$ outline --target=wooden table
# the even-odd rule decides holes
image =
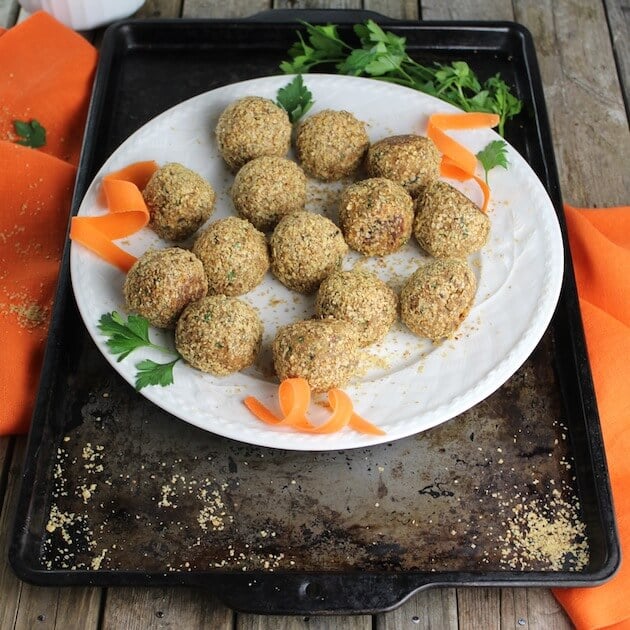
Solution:
[[[630,84],[630,2],[624,0],[421,0],[419,7],[414,0],[148,0],[137,16],[144,17],[242,17],[268,8],[364,8],[405,19],[508,20],[523,23],[533,34],[542,73],[564,200],[583,207],[628,204],[629,196],[630,135],[628,125],[628,104]],[[12,520],[25,444],[25,438],[0,438],[0,628],[80,628],[147,628],[274,629],[321,628],[340,630],[398,629],[505,628],[555,629],[570,628],[572,624],[547,589],[434,589],[419,593],[395,611],[374,616],[293,618],[235,614],[205,592],[189,588],[41,588],[22,583],[13,574],[6,560],[10,525]],[[0,26],[10,26],[25,16],[14,1],[0,0]]]

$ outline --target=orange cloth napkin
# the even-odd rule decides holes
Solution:
[[[604,439],[622,552],[622,564],[617,574],[602,586],[591,588],[555,589],[554,594],[579,630],[603,629],[610,630],[630,630],[630,358],[630,207],[614,208],[604,210],[580,209],[565,206],[565,211],[582,315]]]
[[[0,216],[0,329],[2,333],[0,356],[0,435],[27,432],[37,387],[62,248],[64,244],[74,182],[97,55],[95,49],[81,37],[41,11],[0,36],[0,198],[2,205]],[[46,145],[38,149],[17,145],[13,121],[18,120],[28,122],[35,119],[46,129]]]

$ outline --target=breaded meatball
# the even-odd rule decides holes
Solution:
[[[253,96],[240,99],[229,105],[220,115],[216,129],[216,135],[219,151],[229,168],[235,173],[248,161],[261,156],[286,156],[290,146],[292,126],[286,111],[278,106],[271,100],[260,97]]]
[[[358,341],[356,329],[348,322],[331,319],[324,320],[308,320],[295,322],[279,329],[272,346],[274,364],[279,380],[295,377],[305,378],[314,391],[327,391],[332,388],[344,386],[357,369],[358,357]]]
[[[407,243],[411,235],[414,216],[412,199],[402,186],[384,178],[372,178],[355,183],[344,190],[340,198],[339,212],[340,224],[346,241],[351,248],[367,256],[381,256],[389,254],[397,250]]]
[[[175,247],[165,249],[148,251],[136,261],[127,274],[123,288],[127,309],[144,317],[154,326],[162,328],[173,328],[182,311],[189,302],[200,299],[206,295],[208,286],[202,263],[189,251]]]
[[[418,268],[405,283],[400,296],[401,318],[410,330],[419,336],[435,340],[452,336],[467,315],[472,305],[476,290],[476,279],[469,265],[464,261],[452,259],[434,260]]]
[[[350,113],[345,111],[324,110],[306,119],[298,128],[296,140],[297,155],[306,173],[322,181],[335,181],[351,175],[359,166],[369,145],[369,139],[366,132],[364,123],[358,120]]]
[[[293,212],[304,210],[306,198],[306,176],[297,164],[285,158],[270,156],[264,156],[252,160],[243,166],[236,175],[231,191],[232,200],[239,215],[248,220],[259,230],[266,231],[273,229],[282,217]]]
[[[162,238],[176,242],[183,241],[194,233],[211,215],[214,209],[216,195],[212,187],[205,179],[195,172],[178,163],[169,163],[157,170],[152,176],[142,193],[150,215],[149,226]]]
[[[394,181],[403,186],[412,197],[417,197],[424,189],[428,183],[439,178],[441,155],[431,138],[410,134],[387,137],[370,146],[367,155],[366,162],[367,172],[370,177],[383,177]]]
[[[264,234],[255,229],[248,221],[235,217],[229,217],[210,224],[194,243],[192,252],[201,260],[207,277],[209,294],[222,294],[228,296],[241,295],[251,290],[261,282],[269,266],[268,248]]]
[[[416,202],[416,215],[414,225],[414,234],[421,247],[432,256],[439,258],[463,258],[484,246],[487,240],[490,228],[489,218],[468,198],[448,183],[440,181],[435,181],[428,185],[424,193]]]
[[[326,217],[308,212],[297,212],[286,216],[279,222],[270,239],[271,259],[271,269],[275,276],[287,287],[301,293],[314,293],[324,278],[340,267],[348,248],[338,227]]]
[[[374,274],[366,271],[336,271],[327,277],[321,284],[316,297],[315,306],[316,314],[324,319],[329,317],[350,322],[357,328],[360,346],[367,346],[385,336],[397,318],[397,306],[398,300],[395,292]]]
[[[192,367],[219,376],[226,375],[243,369],[253,364],[260,349],[263,331],[263,326],[257,310],[239,299],[222,295],[206,297],[188,305],[177,322],[175,333],[175,344],[178,351]]]

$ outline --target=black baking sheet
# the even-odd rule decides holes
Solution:
[[[602,443],[569,256],[560,302],[550,328],[523,367],[491,397],[462,415],[422,434],[374,447],[321,453],[291,452],[255,447],[209,434],[168,415],[135,392],[109,366],[86,333],[72,296],[66,247],[36,408],[28,446],[10,558],[19,577],[41,585],[165,585],[184,584],[208,587],[232,607],[246,611],[283,613],[372,612],[392,608],[418,588],[434,585],[573,585],[602,583],[617,569],[619,555]],[[174,104],[221,85],[276,73],[295,35],[296,23],[268,21],[304,18],[313,21],[363,20],[365,13],[282,13],[256,21],[129,21],[110,28],[103,43],[74,200],[75,213],[90,180],[107,157],[138,127]],[[499,71],[525,103],[523,115],[506,126],[507,138],[526,158],[545,185],[557,209],[566,242],[559,189],[541,86],[531,39],[524,29],[512,23],[396,23],[387,27],[406,37],[412,57],[424,62],[464,59],[484,78]]]

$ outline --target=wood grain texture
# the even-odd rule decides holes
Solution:
[[[133,18],[175,18],[180,16],[182,11],[183,0],[146,0],[140,9],[134,14]]]
[[[364,0],[363,5],[364,9],[374,11],[380,13],[385,16],[398,19],[413,20],[419,19],[419,3],[412,0]]]
[[[458,626],[457,611],[457,599],[455,589],[439,588],[422,590],[413,596],[402,606],[390,612],[377,615],[376,619],[375,630],[397,630],[403,628],[411,628],[419,630],[457,630]]]
[[[353,630],[372,630],[372,621],[370,616],[324,616],[302,617],[278,616],[246,615],[238,614],[237,619],[236,630]]]
[[[231,630],[233,626],[234,613],[206,591],[190,588],[156,588],[108,588],[101,630],[151,630],[155,629],[192,630],[202,629]]]
[[[277,0],[273,0],[273,8],[284,9],[361,9],[362,5],[361,0]]]
[[[530,29],[534,38],[541,70],[564,200],[577,206],[592,207],[627,204],[630,187],[630,133],[620,88],[614,68],[615,64],[603,4],[599,2],[581,2],[577,0],[546,0],[534,3],[524,0],[515,0],[516,19]]]
[[[484,630],[500,630],[500,604],[501,592],[499,589],[487,588],[461,588],[457,590],[458,625],[460,630],[476,630],[479,628],[484,628]]]
[[[232,18],[249,16],[261,11],[271,8],[271,4],[270,0],[232,0],[228,1],[218,0],[184,0],[182,11],[182,17],[199,18]]]
[[[22,463],[24,456],[26,438],[22,436],[17,439],[8,476],[4,508],[0,517],[0,629],[13,628],[17,630],[29,630],[33,628],[68,630],[91,630],[97,628],[98,624],[101,594],[101,589],[77,588],[59,588],[37,587],[21,582],[14,574],[7,559],[13,517],[19,489]]]
[[[441,0],[420,0],[422,19],[431,20],[514,20],[512,3],[508,0],[451,0],[447,1]]]
[[[630,0],[604,0],[607,13],[609,27],[616,59],[620,81],[625,101],[626,113],[630,114]]]

